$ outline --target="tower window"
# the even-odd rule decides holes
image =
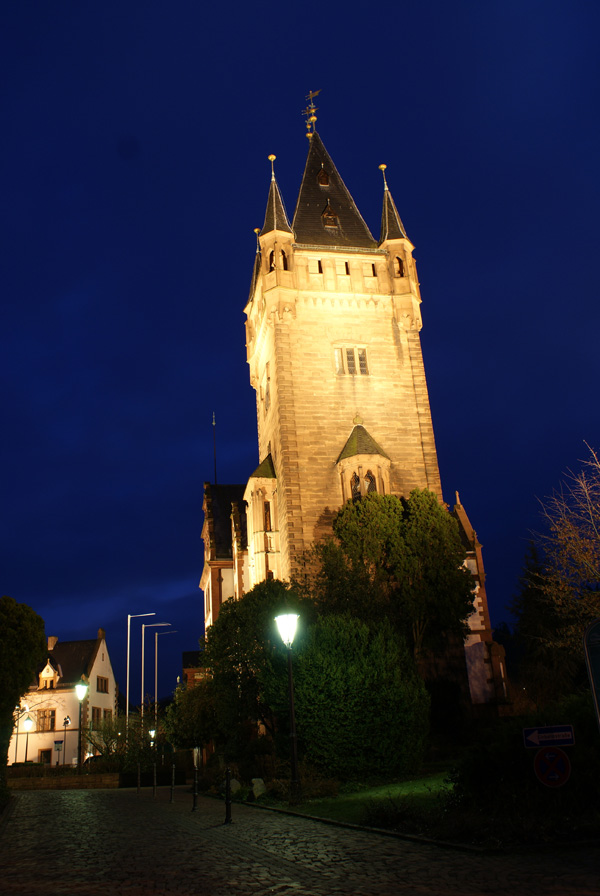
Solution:
[[[398,255],[395,259],[395,275],[399,277],[404,277],[405,275],[404,266],[404,262]]]
[[[372,271],[372,276],[375,277],[377,276],[375,263],[371,265]]]
[[[272,527],[271,526],[271,509],[269,501],[264,501],[264,532],[270,532]]]
[[[352,501],[356,501],[360,500],[361,496],[360,479],[356,472],[352,476],[350,481],[352,497]]]
[[[329,186],[329,174],[322,167],[317,176],[318,183],[322,186]]]
[[[308,270],[309,274],[323,273],[323,269],[321,259],[309,258],[308,263]]]
[[[367,350],[363,347],[348,347],[334,347],[334,359],[335,371],[337,375],[360,375],[364,376],[369,375],[369,371],[367,355]]]
[[[365,489],[367,494],[373,493],[377,493],[376,480],[374,474],[369,470],[365,477]]]
[[[349,265],[348,261],[344,262],[345,266],[345,273],[348,277],[350,274]]]
[[[285,251],[282,250],[281,253],[282,268],[286,271],[288,270],[288,264],[287,257]]]
[[[269,271],[273,271],[275,268],[275,264],[274,251],[271,251],[269,255]]]

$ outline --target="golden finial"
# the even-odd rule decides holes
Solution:
[[[317,120],[316,112],[317,108],[314,104],[314,99],[321,91],[320,89],[316,91],[310,91],[306,99],[308,103],[307,107],[303,113],[306,117],[307,137],[312,137],[315,132],[315,124]]]
[[[384,187],[387,191],[388,188],[385,173],[387,166],[386,164],[380,164],[378,167],[382,172],[384,183]]]
[[[272,173],[272,180],[275,180],[274,169],[274,162],[276,159],[276,155],[272,154],[268,155],[268,159],[271,163]]]
[[[363,420],[361,416],[357,413],[354,418],[353,421],[354,425],[359,425],[363,423]]]
[[[260,244],[259,240],[260,228],[256,227],[253,231],[256,235],[257,249],[256,248],[257,253],[260,252]]]

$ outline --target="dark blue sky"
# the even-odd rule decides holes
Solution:
[[[212,411],[217,411],[218,481],[244,481],[257,463],[254,401],[245,360],[243,317],[255,248],[254,228],[262,225],[270,175],[269,153],[277,154],[276,173],[290,215],[293,211],[307,151],[302,112],[309,89],[320,89],[317,129],[374,235],[378,237],[383,189],[378,164],[386,162],[388,182],[418,259],[423,301],[422,340],[445,498],[452,502],[457,489],[484,546],[492,621],[506,619],[530,530],[540,525],[537,504],[586,453],[584,440],[600,449],[597,383],[599,320],[600,95],[599,5],[575,0],[389,3],[359,9],[337,1],[278,6],[142,2],[33,2],[5,5],[0,13],[2,388],[0,588],[33,607],[61,640],[92,637],[102,625],[122,690],[125,686],[126,614],[154,611],[179,631],[159,641],[161,694],[173,690],[183,650],[196,648],[204,616],[198,584],[202,568],[202,484],[213,477]],[[132,622],[132,696],[139,693],[140,620]]]

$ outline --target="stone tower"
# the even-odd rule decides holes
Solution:
[[[413,250],[384,179],[383,208],[380,240],[373,238],[317,132],[311,129],[308,156],[292,224],[289,219],[273,172],[264,224],[260,232],[251,291],[246,310],[246,343],[251,382],[256,391],[260,465],[250,479],[244,495],[248,508],[249,587],[269,576],[286,579],[298,572],[305,549],[330,530],[331,517],[348,498],[369,492],[406,495],[416,486],[442,494],[420,341],[421,301]]]
[[[246,313],[246,344],[251,383],[256,393],[259,465],[244,486],[205,484],[204,521],[205,564],[200,585],[205,595],[205,626],[213,623],[224,600],[240,597],[258,583],[270,577],[287,580],[301,573],[307,548],[331,531],[332,516],[346,501],[373,492],[407,497],[413,488],[429,489],[443,499],[420,340],[421,298],[413,250],[387,184],[383,164],[383,205],[379,241],[372,235],[315,128],[314,106],[309,106],[309,151],[293,219],[290,223],[274,172],[275,156],[270,156],[272,173],[263,228],[257,232],[257,249]],[[454,510],[474,581],[474,601],[463,661],[473,705],[506,700],[503,649],[493,642],[485,589],[481,545],[457,496]]]

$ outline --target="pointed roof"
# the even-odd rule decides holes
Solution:
[[[385,176],[385,166],[381,165],[384,181],[384,188],[383,207],[382,211],[380,244],[387,240],[391,240],[407,238],[406,232],[397,210],[393,199],[389,190]]]
[[[271,454],[269,453],[250,476],[252,478],[277,479],[276,474]]]
[[[376,243],[320,138],[316,130],[311,136],[307,160],[292,225],[297,243],[327,247],[377,248]]]
[[[278,185],[275,178],[274,171],[272,171],[272,175],[263,227],[261,231],[261,235],[277,230],[292,233],[292,229],[290,226]],[[273,163],[275,157],[269,157]]]
[[[359,455],[380,455],[386,458],[388,457],[371,436],[362,424],[357,424],[354,427],[346,443],[336,462],[337,463],[346,458],[353,457]]]
[[[253,269],[250,288],[249,297],[250,302],[254,295],[256,289],[256,285],[260,274],[262,256],[259,248],[257,248]]]

